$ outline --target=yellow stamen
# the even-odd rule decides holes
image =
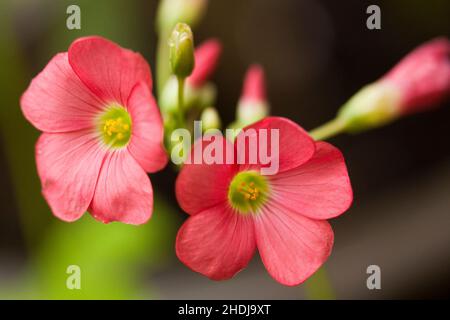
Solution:
[[[258,199],[260,193],[258,189],[259,188],[256,188],[254,183],[252,182],[249,183],[249,186],[246,186],[246,184],[244,181],[238,189],[238,192],[242,194],[245,198],[247,200],[257,200],[257,197]]]
[[[123,120],[120,116],[119,118],[107,120],[103,128],[104,133],[108,135],[109,136],[113,136],[111,135],[115,134],[115,136],[118,140],[122,140],[130,130],[130,128],[129,124],[123,123]]]
[[[238,213],[243,214],[251,213],[256,214],[260,212],[260,210],[267,200],[269,189],[269,185],[267,180],[257,172],[248,170],[240,172],[234,177],[230,184],[228,192],[228,197],[231,205]]]

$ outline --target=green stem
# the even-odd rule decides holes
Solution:
[[[178,83],[178,106],[179,112],[183,113],[184,107],[184,95],[185,79],[180,77],[177,77]]]
[[[325,267],[321,267],[305,284],[305,292],[307,299],[314,300],[332,300],[336,299],[336,296],[332,286],[327,272]],[[346,123],[338,118],[336,118],[322,125],[317,128],[310,131],[310,135],[316,140],[324,140],[335,136],[344,131],[346,127]]]
[[[337,135],[343,132],[344,131],[346,127],[346,123],[340,119],[336,118],[328,122],[309,132],[312,137],[316,140],[323,140],[328,139]]]
[[[333,289],[326,269],[322,266],[314,275],[310,277],[306,283],[304,288],[305,290],[306,298],[310,300],[336,300],[336,295]]]
[[[178,85],[178,109],[176,113],[178,121],[179,121],[178,125],[185,127],[184,110],[184,102],[185,82],[185,78],[177,77]]]

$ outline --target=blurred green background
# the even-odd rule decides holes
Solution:
[[[102,225],[87,215],[73,224],[62,223],[52,216],[41,194],[34,159],[34,144],[39,134],[22,116],[18,101],[31,80],[57,52],[66,51],[72,40],[85,35],[101,35],[143,54],[154,70],[157,39],[155,29],[156,0],[100,0],[94,1],[0,0],[0,98],[0,193],[2,208],[0,216],[0,298],[98,298],[178,298],[182,299],[211,298],[305,298],[304,287],[287,288],[276,283],[265,272],[257,256],[247,269],[227,282],[214,282],[192,272],[177,260],[174,253],[174,242],[177,229],[186,217],[176,205],[173,188],[176,173],[169,168],[151,177],[155,192],[155,210],[150,223],[139,227],[118,224]],[[211,1],[205,19],[194,32],[197,43],[214,35],[223,41],[224,53],[214,79],[219,87],[218,107],[225,123],[232,122],[243,75],[248,64],[255,62],[263,64],[267,71],[269,96],[273,114],[289,117],[309,130],[332,118],[338,107],[363,85],[378,78],[418,44],[436,36],[450,35],[450,2],[445,0],[348,1],[292,0]],[[338,298],[446,298],[450,292],[450,197],[450,152],[448,138],[450,111],[448,103],[430,114],[416,115],[380,129],[357,136],[342,136],[332,140],[345,154],[355,193],[355,203],[348,213],[332,221],[336,236],[335,249],[327,265],[334,290]],[[368,291],[366,285],[366,268],[371,264],[380,265],[382,272],[382,291]],[[382,30],[371,31],[366,28],[366,9],[369,4],[379,4],[382,11]],[[80,265],[82,273],[82,290],[68,290],[66,286],[68,265]],[[67,30],[66,7],[75,3],[81,7],[81,30]]]

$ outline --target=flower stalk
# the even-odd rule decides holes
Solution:
[[[184,111],[184,101],[185,83],[185,78],[177,77],[178,87],[178,112],[181,118],[184,119],[184,115],[183,117]]]
[[[208,4],[208,0],[162,0],[159,5],[157,15],[156,28],[159,36],[156,60],[156,68],[157,88],[158,98],[160,98],[167,81],[170,77],[171,72],[169,62],[169,48],[167,45],[168,40],[174,27],[178,22],[182,22],[194,27],[200,22],[206,10]]]
[[[185,127],[184,120],[184,100],[185,84],[186,78],[192,74],[195,64],[193,33],[188,25],[184,23],[178,23],[173,30],[168,42],[170,54],[169,59],[172,72],[176,77],[178,86],[177,91],[178,106],[175,112],[178,125]]]
[[[341,133],[345,130],[346,126],[345,122],[341,119],[340,118],[336,118],[310,131],[309,133],[313,139],[318,141],[321,140],[325,140],[333,137]]]

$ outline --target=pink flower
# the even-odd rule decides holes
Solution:
[[[296,285],[303,282],[323,264],[331,252],[334,237],[330,224],[325,220],[338,216],[348,209],[353,199],[351,187],[343,156],[339,150],[326,142],[314,142],[306,132],[296,124],[285,118],[269,117],[242,130],[240,135],[248,133],[250,129],[279,129],[279,172],[271,176],[264,176],[259,173],[262,164],[210,164],[186,164],[182,169],[176,183],[176,195],[181,208],[191,215],[179,231],[176,242],[176,252],[179,259],[191,269],[215,280],[229,279],[247,265],[257,248],[264,264],[271,276],[284,285]],[[217,137],[225,147],[238,149],[241,144],[237,143],[233,146],[223,138]]]
[[[189,84],[195,88],[198,88],[204,85],[216,68],[222,49],[221,43],[215,39],[211,39],[204,42],[196,48],[195,53],[195,66],[192,74],[188,79]]]
[[[450,42],[445,38],[439,38],[430,41],[420,46],[405,57],[389,72],[381,79],[381,83],[389,84],[399,89],[400,95],[399,109],[401,114],[407,114],[425,110],[436,105],[445,99],[450,92]]]
[[[147,221],[152,214],[153,194],[151,183],[145,172],[154,172],[163,168],[168,160],[162,145],[163,127],[159,111],[151,92],[152,81],[150,67],[140,55],[100,37],[86,37],[74,41],[67,52],[57,54],[39,75],[35,77],[21,99],[21,105],[24,115],[35,127],[43,132],[36,146],[37,169],[41,180],[43,194],[50,206],[54,215],[64,221],[76,221],[87,210],[97,219],[105,223],[116,221],[132,224],[141,224]]]

